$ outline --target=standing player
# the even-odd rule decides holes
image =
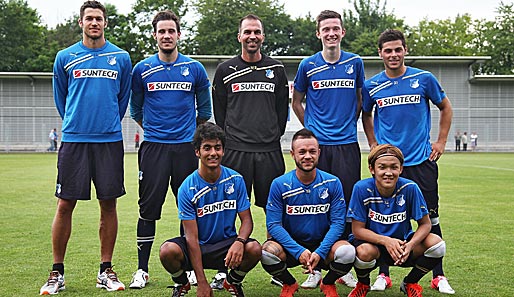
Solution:
[[[262,264],[264,269],[283,283],[282,291],[280,295],[285,297],[294,295],[298,288],[296,281],[287,268],[302,265],[311,275],[315,274],[315,268],[319,267],[329,271],[321,282],[321,290],[327,296],[338,296],[335,284],[337,279],[351,270],[355,257],[355,249],[346,240],[340,240],[345,228],[346,207],[341,183],[337,177],[316,168],[320,151],[318,141],[311,131],[304,128],[293,135],[291,153],[297,168],[275,179],[272,184],[267,206],[266,221],[267,228],[271,238],[263,244]]]
[[[407,49],[403,33],[397,30],[386,30],[380,35],[378,43],[378,52],[384,63],[385,70],[366,81],[363,93],[363,125],[371,149],[378,144],[389,143],[401,149],[405,157],[405,163],[402,176],[412,180],[419,185],[428,206],[432,227],[431,232],[442,237],[439,221],[438,206],[439,197],[438,192],[438,167],[436,163],[444,152],[453,114],[452,106],[443,89],[435,77],[430,72],[415,68],[405,66],[404,59]],[[433,270],[432,287],[443,293],[455,294],[444,275],[442,263]],[[430,139],[431,119],[429,102],[432,102],[440,110],[439,131],[437,140],[431,144]],[[388,267],[381,267],[379,276],[372,289],[383,290],[391,285]],[[375,107],[374,120],[371,114]]]
[[[144,288],[149,278],[148,264],[156,230],[156,220],[160,219],[162,208],[169,186],[176,198],[180,186],[184,179],[198,167],[198,161],[191,143],[197,123],[203,123],[211,117],[211,108],[210,85],[205,68],[199,62],[178,53],[177,42],[180,37],[180,25],[178,17],[171,11],[157,12],[152,22],[153,34],[159,49],[158,53],[138,63],[133,70],[132,94],[130,102],[130,116],[144,129],[144,140],[138,152],[139,168],[139,217],[137,228],[138,267],[129,286],[131,288]]]
[[[353,237],[352,243],[356,248],[356,258],[354,264],[359,281],[356,287],[348,296],[353,297],[364,297],[370,289],[370,272],[380,264],[394,265],[404,267],[413,267],[400,286],[400,290],[410,297],[422,297],[422,288],[418,283],[421,278],[441,262],[446,250],[444,241],[437,235],[430,232],[431,226],[426,203],[418,186],[410,180],[400,177],[403,167],[404,159],[401,150],[389,144],[375,146],[368,156],[369,169],[373,177],[358,182],[354,187],[350,204],[348,215],[353,220],[352,225]],[[417,221],[418,227],[414,233],[412,229],[411,220]]]
[[[265,208],[270,186],[274,178],[284,173],[285,167],[279,138],[284,134],[288,116],[289,96],[288,82],[283,65],[279,62],[261,53],[260,49],[265,38],[264,27],[260,18],[252,13],[240,19],[238,39],[242,47],[241,54],[219,65],[215,73],[213,84],[213,103],[215,120],[218,125],[223,128],[227,136],[227,142],[223,164],[239,172],[244,178],[247,190],[250,195],[253,186],[256,206]],[[220,289],[225,273],[221,271],[216,275],[212,284],[213,288]]]
[[[47,281],[41,288],[40,295],[56,294],[65,288],[64,277],[64,258],[72,227],[72,215],[78,200],[90,200],[91,179],[94,183],[100,207],[100,244],[101,262],[96,286],[110,291],[124,290],[124,285],[119,281],[111,263],[116,240],[118,223],[116,206],[117,198],[125,194],[124,181],[122,128],[121,121],[125,114],[129,99],[131,62],[128,53],[107,41],[104,37],[104,30],[107,24],[106,8],[98,1],[87,1],[80,7],[80,17],[78,22],[83,32],[83,40],[57,53],[54,65],[53,91],[56,107],[63,121],[62,128],[62,143],[58,153],[58,175],[55,195],[58,199],[57,208],[52,227],[53,268]]]
[[[319,140],[321,151],[319,162],[319,168],[336,176],[342,181],[346,205],[350,200],[353,186],[360,178],[360,170],[361,157],[357,137],[357,121],[359,117],[362,103],[361,89],[364,82],[364,68],[362,59],[356,54],[342,51],[340,44],[346,32],[340,14],[334,11],[324,10],[316,17],[317,27],[316,35],[321,40],[323,49],[319,52],[301,62],[295,78],[292,107],[295,113],[302,124],[316,135]],[[356,281],[350,272],[339,281],[354,288]],[[315,287],[322,275],[314,275],[301,286]],[[343,238],[347,239],[352,229],[348,221]],[[306,96],[306,104],[305,109],[301,102]]]
[[[245,276],[259,261],[261,257],[261,247],[257,241],[249,237],[253,229],[253,223],[250,208],[250,204],[242,176],[233,170],[221,165],[222,158],[224,154],[225,135],[221,128],[209,122],[199,126],[195,133],[193,143],[196,155],[200,160],[200,168],[186,178],[179,190],[178,199],[179,218],[184,228],[184,236],[173,238],[162,244],[160,251],[160,259],[164,267],[171,275],[176,284],[172,296],[184,296],[190,288],[190,284],[184,270],[194,269],[198,283],[197,296],[213,296],[213,292],[206,279],[204,269],[220,269],[226,267],[231,269],[223,283],[223,287],[234,296],[244,296],[241,284]],[[240,227],[237,233],[235,224],[236,216],[241,220]]]

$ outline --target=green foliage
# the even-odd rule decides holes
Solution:
[[[44,61],[42,59],[38,60],[39,55],[44,55],[44,39],[45,27],[41,25],[41,20],[36,10],[29,7],[24,0],[0,0],[0,51],[2,54],[2,59],[0,59],[0,71],[18,72],[21,71],[40,71],[45,68],[38,64]]]
[[[482,74],[497,74],[510,75],[514,74],[514,3],[506,4],[502,1],[497,10],[497,15],[494,21],[482,22],[477,29],[478,41],[475,45],[481,55],[488,55],[493,58],[485,64],[477,71]]]
[[[445,271],[458,296],[514,297],[510,267],[507,263],[514,253],[514,218],[511,213],[514,203],[511,196],[514,191],[512,180],[514,164],[514,154],[510,153],[446,153],[439,162],[440,174],[440,207],[441,223],[447,246],[447,255],[444,260]],[[0,262],[5,274],[14,278],[17,282],[4,282],[0,289],[0,296],[35,296],[47,277],[52,264],[51,247],[51,226],[57,200],[52,196],[55,185],[57,155],[52,153],[38,154],[0,154],[0,179],[2,183],[0,194],[3,210],[0,214],[2,255]],[[162,219],[158,221],[156,237],[150,260],[150,284],[144,289],[108,293],[95,287],[95,279],[99,264],[98,220],[99,216],[98,204],[93,193],[93,200],[78,202],[73,216],[73,230],[66,254],[66,291],[59,293],[65,296],[165,296],[172,292],[165,287],[171,284],[170,276],[161,266],[158,256],[158,246],[164,241],[179,234],[177,214],[173,196],[169,194],[163,209]],[[125,157],[125,183],[127,194],[118,200],[119,231],[113,261],[121,281],[128,285],[132,274],[137,268],[136,225],[138,217],[137,195],[137,155],[128,153]],[[246,297],[279,296],[280,289],[269,284],[269,276],[258,264],[255,269],[249,272],[243,284]],[[403,296],[398,290],[399,283],[409,270],[402,268],[391,267],[391,273],[394,287],[379,294],[370,293],[369,296]],[[252,213],[255,226],[252,236],[262,243],[266,238],[264,212],[252,205]],[[419,282],[424,288],[423,297],[441,297],[441,293],[430,289],[428,275]],[[294,296],[324,296],[319,290],[301,290]],[[301,274],[302,268],[290,269],[299,282],[307,278]],[[366,155],[363,154],[362,178],[371,176],[365,165]],[[339,296],[346,296],[351,289],[337,285]],[[284,155],[288,171],[295,165],[289,155]],[[226,291],[215,291],[214,296],[229,296]],[[207,271],[207,278],[213,277],[216,271]],[[194,287],[187,296],[196,296]]]
[[[321,51],[322,47],[320,40],[316,36],[316,22],[314,18],[309,14],[307,16],[294,19],[289,26],[290,37],[290,41],[288,50],[286,54],[292,56],[308,56],[313,54],[319,51]]]
[[[246,15],[251,13],[257,15],[262,19],[266,36],[262,49],[263,52],[270,55],[283,55],[287,53],[289,48],[291,29],[290,31],[291,17],[285,13],[283,4],[276,0],[251,1],[239,0],[197,0],[196,6],[199,17],[195,34],[195,46],[194,53],[201,55],[234,55],[240,52],[240,45],[237,39],[239,20]]]
[[[352,52],[357,53],[361,56],[377,56],[377,40],[380,33],[387,29],[399,29],[404,30],[405,28],[403,20],[397,18],[391,13],[386,11],[386,6],[387,2],[381,3],[381,0],[353,0],[353,5],[354,11],[347,9],[343,11],[342,16],[344,25],[346,29],[346,34],[342,41],[341,45],[343,49]]]
[[[425,18],[417,26],[413,28],[409,37],[409,54],[419,56],[470,56],[476,54],[476,49],[472,46],[476,37],[475,28],[480,27],[480,22],[472,19],[469,14],[457,15],[454,20],[449,18],[445,20],[436,20],[432,21]]]

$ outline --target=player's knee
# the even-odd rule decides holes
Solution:
[[[180,254],[182,253],[182,251],[178,245],[174,243],[170,242],[165,242],[161,245],[159,254],[161,261],[168,259],[178,259]]]
[[[355,259],[354,266],[359,269],[371,269],[375,267],[376,263],[376,259],[374,259],[370,261],[364,261],[360,259],[357,257],[355,257]]]
[[[446,246],[445,241],[441,241],[436,244],[428,248],[424,253],[425,256],[429,258],[441,258],[445,255],[446,251]]]
[[[356,255],[355,248],[351,245],[342,245],[338,247],[334,253],[334,262],[338,263],[345,264],[353,263],[355,260],[355,253]]]
[[[256,258],[261,259],[261,253],[262,249],[260,244],[256,241],[252,241],[245,244],[245,255],[247,255],[251,257],[252,258]]]
[[[275,265],[280,263],[281,261],[281,259],[277,256],[263,249],[262,251],[261,262],[264,265]]]

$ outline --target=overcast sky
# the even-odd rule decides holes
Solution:
[[[425,17],[431,20],[453,18],[459,14],[470,13],[474,19],[482,19],[493,20],[497,9],[501,0],[426,0],[422,1],[404,0],[387,0],[387,4],[386,11],[394,13],[397,17],[405,19],[407,24],[412,26],[418,24],[419,20]],[[52,0],[48,1],[36,0],[26,0],[30,7],[37,9],[44,23],[52,27],[68,18],[78,11],[84,0]],[[285,5],[285,11],[294,17],[299,16],[303,16],[310,12],[312,16],[316,16],[321,10],[328,9],[334,10],[340,12],[345,8],[352,8],[351,2],[347,0],[281,0]],[[106,0],[100,2],[114,4],[122,14],[127,14],[136,0]],[[512,3],[512,0],[504,0],[504,3]]]

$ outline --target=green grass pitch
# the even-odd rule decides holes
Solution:
[[[448,249],[444,262],[445,272],[458,296],[514,296],[513,274],[514,250],[514,154],[510,153],[446,153],[439,162],[440,174],[440,208],[441,224]],[[46,279],[52,264],[51,245],[51,226],[57,200],[53,196],[56,177],[56,154],[0,154],[1,241],[0,245],[2,276],[0,296],[35,296]],[[66,256],[66,290],[58,294],[64,296],[169,296],[172,290],[165,288],[171,284],[170,277],[161,266],[158,257],[158,247],[163,241],[177,235],[179,225],[173,196],[169,194],[163,213],[163,218],[158,222],[156,238],[150,262],[150,283],[145,289],[111,293],[95,288],[95,279],[99,264],[99,251],[98,228],[99,209],[95,197],[90,202],[79,202],[74,213],[73,229]],[[137,269],[137,257],[135,239],[138,214],[137,199],[137,155],[127,153],[125,165],[127,194],[118,202],[119,231],[113,262],[121,280],[128,286],[132,273]],[[249,273],[243,284],[246,296],[279,296],[280,289],[269,284],[269,277],[259,265]],[[408,270],[392,267],[393,287],[385,292],[370,292],[367,296],[404,296],[398,291],[399,283]],[[252,207],[255,224],[253,236],[261,242],[265,239],[265,218],[262,210]],[[444,296],[429,288],[430,277],[426,276],[420,283],[424,289],[424,296]],[[317,290],[300,290],[295,296],[324,296]],[[300,268],[292,269],[299,282],[305,280]],[[363,154],[363,179],[370,176],[365,163],[367,157]],[[340,296],[346,296],[351,289],[337,285]],[[294,166],[290,156],[285,155],[288,171]],[[214,296],[229,296],[229,292],[219,291]],[[207,270],[207,277],[211,278],[216,272]],[[194,288],[188,295],[195,296]]]

